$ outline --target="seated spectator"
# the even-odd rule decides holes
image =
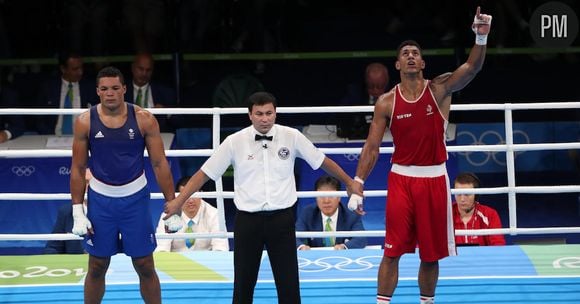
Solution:
[[[341,202],[340,197],[316,197],[316,204],[312,204],[304,208],[298,217],[296,225],[296,231],[358,231],[365,230],[361,216],[350,211]],[[307,238],[297,239],[297,250],[308,250],[314,247],[332,247],[336,250],[363,248],[367,245],[367,239],[364,237],[331,237],[327,238]],[[316,191],[339,191],[341,187],[339,179],[326,175],[319,178],[315,183]]]
[[[342,98],[341,105],[348,106],[374,105],[378,98],[383,94],[388,91],[389,79],[388,69],[383,64],[375,62],[367,65],[365,72],[364,83],[354,83],[348,85],[346,95]],[[372,113],[344,113],[338,116],[338,136],[348,138],[352,138],[363,139],[367,137],[370,124],[372,120]]]
[[[174,90],[162,84],[152,80],[154,69],[154,60],[151,54],[147,53],[138,53],[135,57],[131,66],[132,81],[127,82],[127,90],[125,96],[126,100],[139,106],[145,108],[151,108],[174,107],[177,103],[177,97]],[[162,132],[172,132],[168,115],[156,115]]]
[[[202,199],[191,197],[183,204],[181,217],[183,221],[183,227],[177,232],[182,233],[210,233],[219,232],[218,214],[218,210]],[[158,244],[155,252],[179,252],[199,250],[224,251],[229,251],[229,244],[227,238],[202,238],[198,239],[158,239]],[[166,233],[164,219],[166,213],[162,213],[157,228],[157,234],[162,234]],[[187,183],[191,176],[184,176],[177,182],[176,191],[181,191]]]
[[[83,61],[79,55],[70,53],[59,54],[59,62],[60,76],[53,77],[43,83],[40,90],[38,101],[38,108],[87,108],[99,102],[96,92],[96,84],[91,81],[83,80]],[[72,127],[75,115],[46,115],[39,117],[36,121],[36,130],[40,134],[72,135]]]
[[[44,254],[81,254],[85,253],[81,240],[52,240],[48,241],[44,249]],[[72,233],[73,224],[74,222],[72,214],[72,205],[70,202],[64,204],[59,208],[56,222],[54,227],[52,233]],[[87,167],[85,175],[86,186],[88,189],[89,182],[93,176]],[[83,205],[86,214],[87,202],[85,198]]]
[[[455,201],[452,206],[453,213],[454,229],[470,230],[471,229],[486,229],[503,228],[499,216],[494,208],[479,203],[478,199],[478,195],[472,194],[455,194]],[[479,236],[475,235],[473,236],[456,236],[455,241],[458,246],[465,245],[479,245],[483,246],[492,245],[505,245],[506,243],[503,235],[483,235]],[[473,173],[464,172],[459,174],[455,180],[454,185],[454,189],[480,188],[480,179]]]

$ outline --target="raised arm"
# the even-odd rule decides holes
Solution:
[[[437,101],[441,105],[445,96],[449,95],[454,92],[463,89],[475,76],[481,69],[483,65],[486,53],[486,49],[487,37],[490,31],[492,15],[482,14],[478,5],[474,18],[474,21],[472,25],[472,29],[476,35],[475,43],[471,50],[467,61],[460,66],[448,77],[444,77],[438,81],[434,78],[433,85],[434,93]]]

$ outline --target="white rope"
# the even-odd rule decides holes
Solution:
[[[60,149],[15,149],[13,150],[0,150],[0,158],[33,158],[72,157],[72,151]],[[530,144],[516,144],[512,145],[513,151],[559,150],[580,149],[580,142],[569,142],[567,143],[552,143]],[[503,152],[507,151],[507,145],[480,145],[464,146],[448,146],[448,152],[481,152],[485,151],[492,152]],[[213,154],[214,149],[198,149],[196,150],[166,150],[165,152],[168,157],[208,157]],[[319,148],[319,150],[326,154],[360,154],[362,148]],[[379,152],[383,154],[392,154],[395,148],[391,147],[380,147]],[[146,150],[143,155],[148,156]]]
[[[515,193],[522,194],[562,193],[571,193],[580,192],[580,185],[560,185],[558,186],[519,186],[513,187]],[[70,193],[0,193],[0,201],[7,200],[71,200]],[[502,194],[509,193],[510,187],[490,187],[488,188],[466,189],[451,189],[451,194]],[[344,191],[297,191],[298,198],[323,197],[347,197],[347,193]],[[365,197],[386,197],[388,190],[365,190]],[[201,192],[194,195],[196,197],[219,199],[220,195],[216,192]],[[222,198],[231,199],[235,196],[233,191],[223,191]],[[164,199],[163,194],[159,192],[150,194],[152,199]]]
[[[505,152],[508,160],[513,160],[514,152],[523,151],[580,149],[580,142],[557,143],[513,144],[512,110],[580,109],[580,102],[547,102],[549,103],[483,104],[450,105],[452,111],[500,110],[506,112],[506,144],[496,145],[448,146],[448,152]],[[515,186],[514,162],[508,164],[508,187],[468,189],[452,189],[451,193],[498,194],[509,194],[510,228],[471,230],[456,230],[456,235],[527,234],[580,233],[580,227],[520,228],[516,227],[515,193],[555,193],[580,192],[580,185],[542,186]],[[248,108],[153,108],[148,110],[154,114],[205,115],[213,115],[212,129],[213,133],[212,141],[215,148],[220,144],[220,115],[247,114]],[[194,195],[206,198],[217,198],[220,216],[220,233],[201,233],[157,234],[158,239],[190,238],[233,237],[233,233],[225,231],[225,218],[223,204],[223,198],[233,198],[233,191],[205,192]],[[0,150],[0,158],[28,158],[71,157],[71,151],[59,149],[22,149],[20,150]],[[373,112],[373,106],[355,106],[333,107],[277,107],[277,113],[328,113]],[[88,109],[42,109],[14,108],[12,109],[0,109],[0,115],[41,115],[80,114]],[[0,200],[70,200],[70,193],[45,194],[33,193],[0,193]],[[71,234],[0,234],[0,241],[13,240],[72,240],[81,238]],[[384,230],[369,231],[307,232],[297,232],[297,237],[359,236],[364,237],[384,237]],[[165,154],[169,157],[207,157],[213,153],[215,149],[199,149],[197,150],[167,150]],[[331,192],[299,191],[298,198],[325,196],[346,196],[346,191]],[[362,148],[320,148],[325,154],[360,154]],[[387,190],[366,190],[365,197],[386,197]],[[379,152],[384,154],[393,152],[394,147],[381,147]],[[152,193],[152,199],[163,199],[162,193]],[[216,189],[221,190],[221,182]]]
[[[65,157],[72,157],[72,150],[58,149],[12,149],[10,150],[0,150],[0,158],[42,158]],[[200,149],[196,150],[166,150],[166,156],[171,157],[207,157],[213,154],[214,150],[210,149]],[[146,149],[144,152],[144,156],[149,157]]]
[[[455,230],[456,236],[462,236],[512,234],[552,234],[575,233],[580,233],[580,227],[551,227],[547,228],[524,228],[510,229],[506,228],[494,229],[462,230]],[[338,237],[384,237],[386,231],[382,230],[365,230],[363,231],[334,231],[330,232],[316,231],[296,231],[296,238],[320,238],[333,236]],[[0,234],[0,241],[34,241],[65,240],[82,240],[83,238],[70,233],[61,233],[57,234]],[[234,238],[233,232],[215,232],[213,233],[184,233],[162,234],[156,234],[156,239],[184,239],[195,238],[199,239],[216,238]]]
[[[569,109],[580,108],[580,100],[573,102],[544,102],[532,103],[474,104],[451,104],[451,111],[496,110],[535,110],[558,109]],[[187,115],[196,114],[201,115],[214,114],[218,115],[241,114],[248,114],[248,108],[215,108],[151,108],[146,110],[154,114],[172,114]],[[277,113],[338,113],[361,112],[373,112],[373,106],[317,106],[313,107],[279,107],[276,109]],[[0,115],[48,115],[71,114],[79,114],[87,111],[87,109],[57,109],[9,108],[0,109]]]

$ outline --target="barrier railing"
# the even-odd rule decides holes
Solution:
[[[513,111],[520,110],[549,109],[580,109],[580,102],[549,102],[551,103],[485,104],[451,105],[451,111],[471,111],[475,110],[494,111],[504,111],[506,140],[504,145],[486,145],[448,146],[448,152],[493,151],[506,153],[506,170],[508,185],[504,187],[452,190],[452,194],[462,193],[471,194],[508,194],[509,228],[473,230],[456,230],[456,235],[528,234],[580,233],[580,227],[518,228],[516,212],[517,208],[516,193],[557,193],[580,192],[580,185],[540,186],[516,186],[515,167],[515,152],[523,151],[580,149],[580,142],[524,144],[515,144],[513,140]],[[220,143],[221,115],[246,114],[247,108],[206,108],[202,109],[182,108],[153,108],[148,110],[154,114],[205,115],[212,115],[212,149],[178,150],[166,150],[167,157],[209,157]],[[190,234],[182,233],[167,235],[156,235],[160,238],[191,238],[232,237],[234,233],[226,232],[224,198],[233,198],[233,191],[224,191],[221,178],[215,181],[217,191],[194,194],[199,197],[216,199],[219,213],[220,233],[198,233]],[[277,107],[277,113],[328,113],[373,112],[373,106],[344,106],[340,107]],[[41,149],[43,150],[0,150],[0,158],[29,157],[70,157],[73,153],[69,150]],[[0,115],[39,115],[80,114],[87,109],[23,109],[0,109]],[[70,194],[66,193],[45,194],[25,193],[0,193],[0,200],[70,200]],[[384,237],[384,230],[366,231],[308,232],[297,232],[297,237],[353,236]],[[0,234],[0,240],[53,240],[78,239],[78,237],[68,234]],[[347,197],[346,192],[298,191],[298,197],[337,196]],[[326,154],[360,153],[361,148],[320,148]],[[364,191],[366,197],[386,196],[387,190]],[[393,147],[381,147],[379,153],[393,153]],[[152,199],[163,199],[162,193],[152,193]]]

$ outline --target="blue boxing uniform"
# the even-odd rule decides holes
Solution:
[[[156,247],[155,228],[150,218],[150,192],[144,172],[144,157],[145,141],[138,127],[134,108],[132,104],[127,103],[127,120],[122,127],[113,129],[105,126],[100,119],[97,110],[97,105],[90,108],[89,150],[91,155],[90,166],[93,177],[90,182],[88,193],[88,209],[87,216],[93,225],[94,229],[94,234],[90,236],[86,235],[83,244],[86,251],[93,256],[102,257],[109,257],[122,250],[126,255],[136,258],[146,256],[152,253]],[[121,234],[121,242],[118,241]]]

